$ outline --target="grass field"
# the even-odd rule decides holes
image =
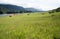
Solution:
[[[36,12],[38,13],[33,13],[27,14],[29,13],[19,14],[13,15],[12,17],[6,16],[1,16],[0,19],[0,39],[60,39],[60,12],[56,13],[54,13],[50,14],[45,12],[41,13]]]

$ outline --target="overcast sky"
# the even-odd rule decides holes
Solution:
[[[44,10],[49,10],[54,9],[58,7],[60,7],[60,0],[0,0],[0,3],[2,3],[6,4],[4,3],[8,4],[12,4],[25,7],[32,7]]]

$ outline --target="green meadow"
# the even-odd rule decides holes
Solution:
[[[7,16],[9,15],[5,16],[0,16],[0,39],[60,39],[60,12],[51,13],[50,15],[48,12],[39,13],[41,12],[37,12],[35,13],[25,13],[12,15],[12,17]]]

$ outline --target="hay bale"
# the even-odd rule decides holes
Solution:
[[[9,15],[9,17],[12,17],[12,15]]]
[[[26,14],[29,15],[31,14]]]
[[[52,15],[50,16],[54,16],[56,15]]]

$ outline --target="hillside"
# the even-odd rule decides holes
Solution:
[[[42,9],[30,8],[25,8],[26,11],[37,12],[42,12],[43,10]]]
[[[58,8],[50,10],[49,9],[49,13],[60,12],[60,7],[58,7]]]
[[[20,12],[24,12],[25,10],[23,7],[14,5],[6,4],[0,4],[0,12],[7,13],[12,13],[16,12],[16,13]]]
[[[29,12],[43,12],[43,10],[42,9],[30,8],[25,8],[21,6],[19,6],[8,4],[0,4],[0,14],[7,13],[7,14],[10,13],[18,13]]]

